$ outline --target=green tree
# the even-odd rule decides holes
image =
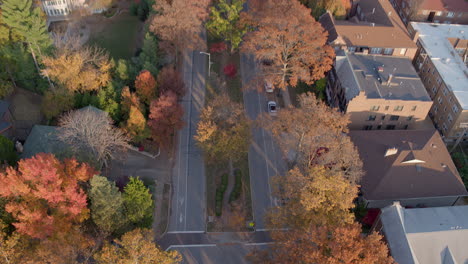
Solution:
[[[241,15],[245,1],[246,0],[234,0],[230,1],[224,0],[219,0],[219,2],[210,8],[210,18],[206,24],[206,29],[216,36],[221,38],[230,43],[231,47],[231,52],[238,49],[239,45],[242,40],[243,36],[247,33],[248,28],[246,24],[242,23],[241,19]],[[231,4],[227,3],[231,1]]]
[[[152,34],[148,32],[145,36],[143,43],[142,50],[139,56],[138,61],[138,65],[141,71],[142,70],[148,70],[153,76],[157,76],[158,71],[157,69],[158,61],[159,63],[158,56],[158,43],[156,37]]]
[[[98,107],[109,114],[116,123],[121,120],[121,115],[120,106],[118,102],[120,101],[120,96],[123,85],[119,83],[115,82],[110,82],[108,85],[102,88],[99,91],[97,95],[98,102]]]
[[[149,189],[144,185],[143,181],[138,178],[131,177],[129,182],[124,188],[124,192],[123,196],[125,208],[126,215],[129,221],[139,227],[151,227],[152,222],[153,210],[153,203],[152,196]]]
[[[43,53],[49,51],[52,46],[52,42],[49,36],[47,29],[46,22],[43,16],[41,16],[41,12],[39,7],[33,7],[33,0],[3,0],[2,7],[3,23],[15,33],[21,37],[23,42],[27,45],[35,63],[38,73],[40,73],[39,65],[37,57]]]
[[[124,206],[122,195],[119,191],[114,182],[109,181],[106,177],[95,175],[90,182],[91,188],[89,192],[89,196],[91,203],[90,210],[91,208],[91,217],[95,224],[101,229],[106,232],[112,233],[125,225]]]
[[[57,117],[64,112],[68,111],[72,109],[74,105],[74,95],[68,91],[63,89],[55,90],[46,91],[44,95],[41,107],[41,110],[47,119],[50,120],[53,118]]]
[[[14,147],[14,143],[10,140],[4,136],[0,135],[0,166],[4,164],[5,162],[12,166],[17,162],[18,158]]]

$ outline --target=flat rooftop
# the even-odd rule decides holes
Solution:
[[[467,67],[450,42],[448,38],[455,39],[468,40],[468,25],[425,23],[411,22],[412,27],[419,32],[419,40],[429,57],[449,89],[453,91],[457,99],[464,110],[468,110],[468,71]]]
[[[351,53],[346,53],[347,61],[337,57],[337,61],[340,61],[340,69],[338,69],[339,78],[346,88],[346,96],[349,101],[361,91],[365,91],[366,97],[372,99],[401,100],[416,101],[431,101],[431,100],[425,88],[413,66],[410,59],[404,57],[400,57],[377,55],[367,55]]]
[[[467,263],[468,255],[468,250],[466,250],[466,245],[468,241],[468,206],[459,206],[407,209],[402,207],[397,203],[382,210],[381,217],[386,238],[392,255],[397,263],[404,264],[417,264],[415,263],[428,264]]]

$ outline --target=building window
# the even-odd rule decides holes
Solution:
[[[448,89],[446,88],[444,88],[443,93],[443,94],[445,97],[448,93]]]
[[[394,111],[402,111],[404,107],[405,106],[395,106],[394,109]]]
[[[439,95],[438,99],[437,99],[439,104],[442,104],[442,99]]]
[[[408,125],[404,125],[403,129],[406,130],[408,129]]]
[[[376,119],[376,115],[369,115],[368,119],[366,120],[369,121],[374,121]]]
[[[381,54],[382,50],[382,48],[371,48],[370,54]]]
[[[372,106],[370,110],[371,111],[378,111],[380,107],[378,106]]]
[[[365,125],[363,129],[366,130],[372,130],[372,125],[366,125],[366,127]]]
[[[447,24],[451,24],[451,21],[445,21],[442,23]]]
[[[444,131],[447,131],[448,128],[447,127],[445,123],[444,122],[442,126]]]
[[[450,124],[453,120],[453,118],[451,114],[449,114],[447,118],[447,119]]]
[[[407,49],[406,48],[402,48],[401,50],[400,48],[400,55],[405,55]]]
[[[454,17],[454,12],[448,12],[447,15],[447,17]]]
[[[357,47],[348,47],[348,51],[351,52],[355,52],[356,48]]]
[[[386,55],[392,55],[393,53],[393,48],[385,48],[384,53]]]
[[[436,23],[439,23],[439,20],[435,20],[432,22]]]
[[[380,130],[382,126],[380,125],[378,125],[377,128],[377,130]]]
[[[411,109],[411,111],[416,111],[417,107],[418,106],[413,106]]]
[[[385,116],[386,117],[384,114],[381,118],[381,120],[385,120]]]
[[[389,110],[389,106],[385,106],[385,110]]]
[[[413,116],[408,116],[407,119],[407,121],[411,121],[413,118]]]
[[[394,130],[395,129],[395,125],[387,125],[386,128],[388,130]]]
[[[436,16],[441,16],[442,14],[441,10],[440,12],[439,10],[437,13],[436,11]]]
[[[437,115],[438,109],[438,108],[439,107],[435,106],[433,111],[435,115],[436,113]]]
[[[397,115],[393,115],[390,117],[390,121],[397,121],[399,118],[399,116]]]
[[[453,105],[452,110],[454,113],[458,113],[458,109],[457,105]]]

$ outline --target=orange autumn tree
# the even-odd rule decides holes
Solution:
[[[155,78],[152,75],[148,70],[144,70],[140,72],[135,81],[135,87],[137,95],[141,98],[142,101],[148,104],[156,95],[156,88],[157,86]]]
[[[131,137],[133,141],[138,143],[142,141],[150,136],[150,132],[147,126],[147,123],[145,118],[141,111],[136,107],[135,106],[131,106],[128,120],[127,120],[124,128],[125,130],[129,135]]]
[[[274,263],[290,264],[303,263],[338,264],[395,264],[393,258],[389,256],[389,251],[387,246],[382,240],[382,236],[374,232],[367,236],[361,236],[361,227],[358,223],[354,223],[343,226],[331,227],[327,226],[313,227],[306,230],[296,230],[284,232],[274,232],[271,238],[281,243],[275,243],[269,251],[255,251],[247,257],[255,263],[261,263],[265,264]]]
[[[265,0],[249,9],[249,15],[244,19],[257,30],[247,33],[241,48],[244,52],[253,54],[257,60],[263,61],[262,71],[266,78],[270,80],[280,88],[285,88],[289,85],[294,86],[300,81],[310,84],[319,79],[323,78],[325,73],[330,70],[333,62],[334,52],[332,48],[326,44],[327,33],[311,15],[311,10],[304,6],[297,0]]]
[[[34,238],[44,238],[61,231],[66,232],[75,223],[79,223],[88,218],[87,197],[79,184],[89,180],[97,172],[86,164],[80,164],[74,159],[67,159],[61,162],[51,154],[42,153],[30,158],[19,161],[18,168],[8,167],[4,173],[0,173],[0,196],[8,201],[5,208],[18,222],[13,223],[18,232]]]

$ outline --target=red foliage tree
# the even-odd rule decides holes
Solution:
[[[226,65],[223,69],[224,74],[231,78],[235,76],[237,74],[237,70],[235,65],[231,63],[231,64]]]
[[[169,91],[164,94],[160,96],[160,98],[151,102],[150,108],[150,112],[148,124],[151,129],[152,135],[153,140],[157,142],[160,146],[165,147],[169,146],[171,142],[171,139],[176,130],[180,129],[184,126],[183,116],[184,112],[182,107],[177,101],[177,97],[175,93],[171,91]]]
[[[89,214],[87,207],[87,197],[84,191],[80,188],[79,183],[88,181],[97,172],[86,164],[80,164],[74,159],[67,159],[62,163],[51,154],[41,153],[32,158],[21,160],[18,164],[18,170],[10,166],[4,173],[0,173],[0,196],[7,199],[6,211],[12,214],[17,221],[14,225],[19,233],[28,235],[34,238],[44,238],[60,231],[66,232],[73,224],[81,222],[87,218]]]
[[[179,99],[183,97],[185,95],[186,91],[184,82],[180,73],[172,66],[167,66],[162,69],[158,75],[157,82],[159,86],[160,95],[167,93],[169,91],[171,91],[175,93]]]
[[[155,97],[156,93],[156,80],[148,70],[144,70],[140,72],[135,81],[135,86],[137,95],[141,98],[142,101],[149,104],[150,101]]]
[[[220,53],[226,50],[227,48],[227,47],[226,43],[222,42],[217,42],[219,43],[215,43],[211,44],[210,48],[210,52],[213,53]]]

